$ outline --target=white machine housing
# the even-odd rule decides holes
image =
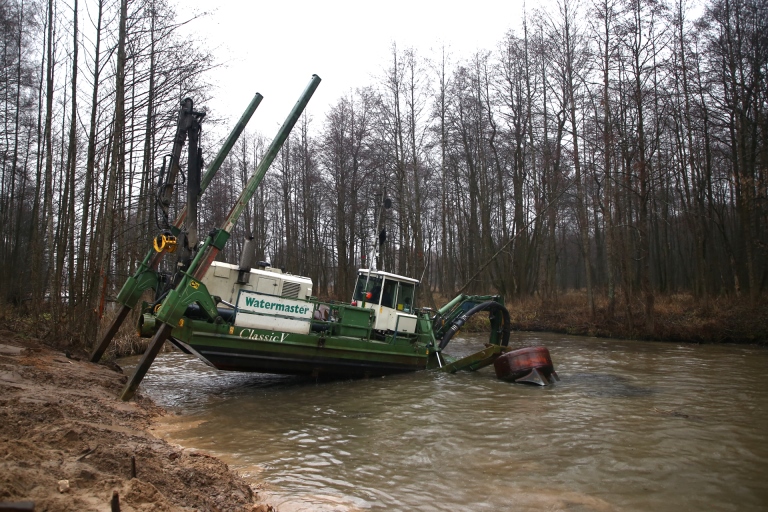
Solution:
[[[242,284],[238,283],[239,266],[232,264],[214,261],[202,281],[211,295],[220,297],[223,301],[233,304],[237,302],[241,289],[256,293],[286,298],[294,298],[306,300],[312,295],[312,280],[306,277],[283,273],[279,268],[267,267],[260,269],[251,269],[246,283]]]

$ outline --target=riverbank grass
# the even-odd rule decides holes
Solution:
[[[741,297],[720,297],[698,300],[689,294],[658,295],[655,299],[653,329],[649,331],[645,323],[642,304],[639,300],[628,304],[617,301],[612,315],[607,297],[601,296],[596,299],[596,315],[591,319],[586,293],[582,291],[563,293],[554,300],[545,301],[536,296],[507,302],[513,328],[526,331],[545,331],[579,335],[628,339],[706,343],[727,343],[768,344],[768,308],[764,303],[750,304],[748,299]]]

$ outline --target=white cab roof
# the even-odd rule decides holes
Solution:
[[[358,269],[358,275],[366,275],[370,273],[371,276],[375,276],[398,281],[411,283],[415,284],[419,284],[419,280],[403,276],[382,271],[378,271],[365,269]]]

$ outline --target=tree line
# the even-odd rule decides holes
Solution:
[[[259,241],[259,259],[313,278],[317,295],[345,300],[350,295],[357,267],[368,267],[370,251],[380,240],[376,225],[387,234],[379,255],[382,269],[422,279],[422,304],[461,291],[503,294],[508,300],[533,295],[552,302],[565,290],[584,289],[594,317],[597,297],[606,299],[608,317],[618,308],[652,332],[656,296],[688,292],[700,300],[727,294],[757,304],[767,285],[768,91],[768,0],[709,0],[695,16],[683,0],[558,0],[551,9],[522,14],[521,28],[507,33],[494,49],[478,49],[469,57],[455,58],[449,49],[390,48],[378,78],[332,103],[322,118],[302,117],[245,213],[221,257],[236,263],[246,237]],[[154,206],[161,163],[171,145],[180,99],[189,96],[201,107],[217,63],[202,44],[180,36],[181,18],[162,0],[89,0],[83,5],[46,0],[1,0],[0,5],[0,90],[3,100],[0,146],[0,269],[4,299],[39,313],[41,303],[71,333],[90,341],[107,304],[148,249],[160,226]],[[199,205],[201,233],[220,224],[268,145],[261,133],[244,133]],[[210,136],[202,144],[213,153],[219,142]],[[631,316],[641,303],[642,319]]]

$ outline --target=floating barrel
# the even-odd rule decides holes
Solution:
[[[505,353],[499,356],[494,362],[495,371],[498,378],[506,381],[531,383],[544,386],[559,380],[547,348],[543,347],[527,347]]]

